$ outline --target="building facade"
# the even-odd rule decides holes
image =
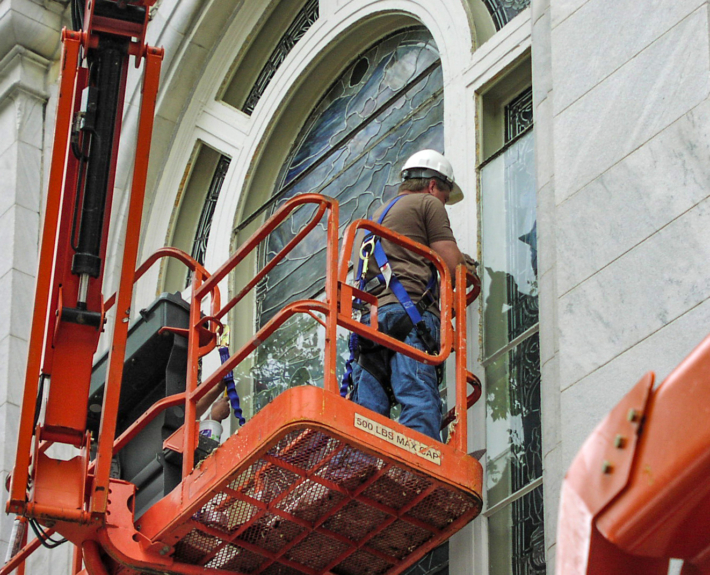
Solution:
[[[484,382],[484,397],[469,413],[469,449],[485,464],[484,507],[482,515],[411,572],[528,575],[554,572],[558,499],[563,475],[588,433],[646,371],[654,370],[660,382],[707,334],[710,288],[703,266],[710,250],[709,168],[710,8],[706,0],[524,0],[159,0],[151,10],[148,43],[165,47],[139,260],[165,244],[181,247],[214,269],[289,196],[314,190],[340,199],[343,224],[370,213],[395,192],[400,164],[418,148],[436,148],[450,159],[466,198],[448,213],[461,249],[480,260],[485,292],[470,319],[469,365]],[[0,256],[0,430],[3,482],[11,469],[23,381],[39,235],[52,141],[62,26],[68,25],[70,6],[63,0],[0,0],[0,38],[0,232],[4,248]],[[303,321],[287,325],[237,375],[247,414],[255,413],[287,386],[322,382],[319,360],[322,335],[315,324]],[[290,299],[319,296],[323,243],[316,235],[272,274],[230,318],[234,346]],[[124,135],[117,174],[105,282],[109,293],[117,283],[140,92],[139,74],[130,73],[124,115]],[[147,306],[160,292],[184,290],[188,279],[181,268],[167,262],[142,278],[136,290],[134,310]],[[278,233],[221,288],[231,294],[295,232],[293,228]],[[48,573],[68,573],[72,555],[66,547],[33,558],[33,568]],[[9,538],[11,521],[0,520],[3,549]]]

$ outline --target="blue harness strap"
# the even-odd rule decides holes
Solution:
[[[403,307],[427,348],[433,348],[435,344],[424,322],[417,305],[413,303],[408,293],[397,277],[391,271],[388,259],[381,244],[381,239],[372,232],[368,230],[362,241],[356,277],[358,278],[358,289],[364,291],[368,282],[366,260],[373,255],[379,271],[375,276],[380,285],[384,285],[390,289]],[[352,367],[358,347],[358,335],[352,332],[349,341],[350,356],[345,365],[345,372],[341,381],[340,394],[345,398],[352,384]],[[378,218],[376,223],[381,225],[389,210],[405,195],[398,195],[387,205]],[[436,274],[432,269],[432,274],[426,288],[425,293],[433,291],[436,284]],[[363,248],[369,244],[371,246],[367,252]],[[362,300],[356,299],[354,304],[361,304]],[[386,278],[384,272],[389,272]]]
[[[364,274],[364,263],[366,258],[360,257],[359,260],[356,276],[359,281],[358,289],[363,290],[367,282],[366,277],[366,271]],[[381,224],[391,208],[401,199],[405,196],[402,195],[398,195],[390,201],[378,218],[376,223]],[[383,256],[384,252],[381,248],[379,238],[375,237],[373,232],[368,231],[363,238],[362,245],[373,242],[375,247],[380,246],[380,250]],[[384,277],[379,273],[378,279],[381,275],[384,281]],[[387,263],[386,257],[384,255],[385,263]],[[378,261],[378,267],[380,264]]]
[[[246,422],[240,406],[240,400],[236,388],[234,380],[233,371],[229,371],[222,380],[226,383],[227,395],[235,417],[239,422],[240,426],[243,426]],[[230,358],[228,347],[224,346],[219,346],[219,352],[222,365]]]
[[[358,347],[359,339],[357,333],[351,333],[349,340],[349,346],[350,356],[345,365],[345,371],[341,380],[340,393],[342,397],[346,397],[352,384],[352,364],[355,360],[355,355]],[[366,258],[362,257],[362,246],[373,240],[374,236],[373,232],[368,231],[363,238],[361,246],[361,256],[359,260],[356,275],[358,279],[358,289],[363,290],[367,282],[366,277],[366,271],[363,266]],[[398,195],[388,204],[380,215],[376,223],[381,224],[383,220],[393,205],[404,196]],[[356,297],[354,304],[361,304],[363,301]],[[379,245],[379,241],[375,241],[376,245]],[[381,273],[378,275],[385,279]]]

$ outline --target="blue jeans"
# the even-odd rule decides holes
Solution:
[[[402,407],[399,422],[440,442],[441,407],[436,370],[434,366],[424,364],[396,352],[392,357],[389,367],[390,381],[395,399]],[[354,402],[389,418],[392,406],[387,394],[380,383],[367,371],[354,362],[352,377],[354,386],[351,398]],[[378,323],[380,331],[387,332],[407,313],[399,303],[392,303],[384,306],[378,310]],[[440,341],[440,319],[430,312],[425,312],[422,317],[436,343]],[[405,343],[424,351],[424,346],[414,326],[405,339]],[[364,314],[361,321],[369,326],[369,314]]]

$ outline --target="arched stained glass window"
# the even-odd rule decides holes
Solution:
[[[443,90],[441,66],[437,49],[429,33],[421,27],[399,32],[383,40],[355,59],[316,106],[304,125],[282,169],[267,207],[270,214],[289,198],[302,193],[320,193],[337,198],[340,202],[341,230],[354,219],[370,216],[382,203],[395,195],[399,182],[399,169],[408,156],[421,148],[432,148],[443,152]],[[296,315],[259,347],[250,375],[254,384],[252,408],[255,413],[288,387],[306,384],[323,385],[322,346],[324,333],[311,317]],[[257,290],[257,325],[263,325],[289,301],[321,296],[324,286],[326,241],[325,228],[316,227],[287,258],[275,268]],[[260,258],[263,266],[310,220],[310,208],[303,208],[265,240]]]
[[[493,19],[496,31],[502,28],[519,13],[529,6],[531,0],[483,0]]]
[[[330,89],[308,118],[278,179],[271,210],[275,210],[290,197],[309,192],[321,193],[339,199],[341,214],[341,229],[356,218],[370,216],[382,202],[395,194],[399,181],[399,169],[406,158],[419,149],[432,148],[443,152],[443,97],[442,74],[438,51],[429,33],[423,27],[398,33],[382,41],[357,58]],[[324,281],[325,235],[313,233],[291,255],[289,259],[276,267],[262,287],[258,303],[258,316],[262,325],[289,301],[317,295]],[[301,210],[288,229],[284,226],[270,237],[261,261],[267,261],[293,237],[313,212]]]

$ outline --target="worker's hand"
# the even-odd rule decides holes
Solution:
[[[220,422],[229,417],[230,411],[230,404],[228,398],[224,396],[220,396],[214,403],[211,408],[210,415],[210,419]]]
[[[479,264],[476,260],[467,254],[466,253],[462,253],[464,260],[464,262],[468,270],[473,274],[477,274],[477,268]]]
[[[474,276],[478,277],[477,270],[479,263],[473,258],[465,253],[461,253],[464,259],[464,263],[468,271]],[[468,283],[469,286],[472,285],[470,280]]]

